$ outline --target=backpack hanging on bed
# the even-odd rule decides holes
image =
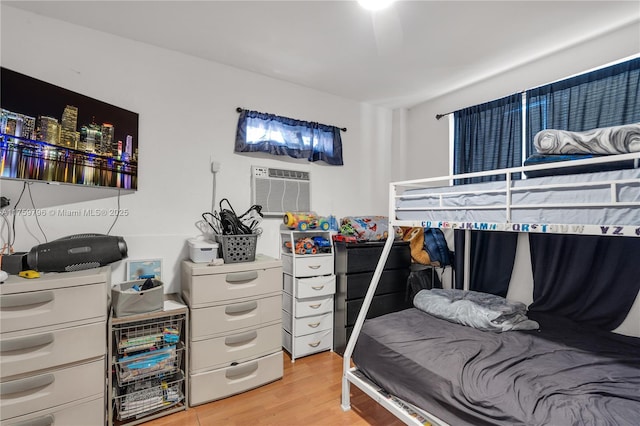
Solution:
[[[443,267],[453,265],[453,252],[449,250],[444,234],[440,228],[424,228],[424,247],[429,256],[432,265]]]

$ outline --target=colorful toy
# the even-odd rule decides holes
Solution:
[[[309,229],[314,229],[318,228],[325,231],[329,229],[330,223],[325,218],[321,218],[313,212],[286,212],[283,218],[284,225],[291,229],[296,229],[301,231],[305,231]]]
[[[329,239],[319,236],[311,237],[298,238],[295,242],[287,241],[283,244],[290,252],[294,252],[299,255],[314,254],[330,252],[332,243]]]
[[[290,241],[286,241],[285,245],[291,252],[295,251],[295,253],[300,255],[303,254],[317,254],[318,250],[315,243],[313,239],[308,237],[304,238],[300,238],[295,241],[294,247]]]
[[[314,236],[316,237],[312,237],[312,239],[316,247],[323,248],[329,247],[331,246],[331,242],[327,239],[323,237],[319,236]]]
[[[333,241],[340,242],[351,243],[353,243],[357,242],[357,238],[355,236],[343,235],[341,234],[337,234],[332,236]]]

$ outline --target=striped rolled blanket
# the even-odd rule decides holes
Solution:
[[[640,152],[640,122],[626,125],[598,128],[588,131],[576,132],[553,129],[546,129],[535,134],[534,145],[539,154],[618,154],[634,152]]]

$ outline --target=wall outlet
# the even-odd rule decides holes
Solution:
[[[217,173],[219,170],[220,172],[221,165],[222,164],[216,161],[212,161],[211,164],[211,172],[213,173]]]

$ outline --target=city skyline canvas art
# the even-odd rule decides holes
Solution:
[[[138,151],[138,114],[124,109],[2,67],[0,71],[0,178],[63,183],[89,186],[137,189]]]

